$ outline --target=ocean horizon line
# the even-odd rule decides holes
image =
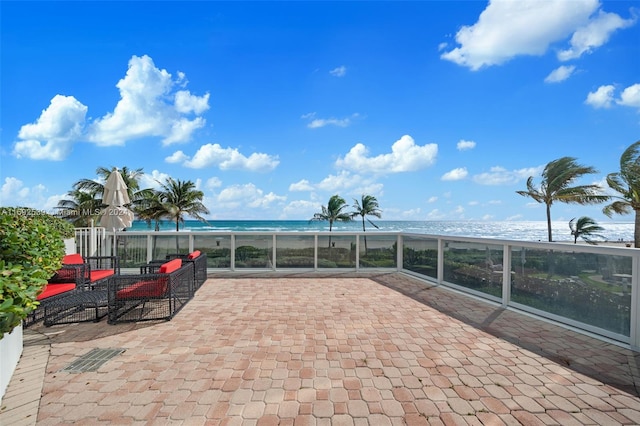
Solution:
[[[366,221],[365,226],[367,232],[400,232],[424,234],[533,241],[547,241],[547,220],[539,221],[524,220],[520,221],[449,220],[375,220],[376,228]],[[246,232],[316,232],[330,231],[328,221],[312,221],[300,219],[212,219],[204,222],[194,219],[186,219],[180,226],[179,231]],[[634,223],[622,221],[599,222],[604,229],[600,234],[602,241],[633,241],[634,233]],[[573,237],[567,221],[552,221],[552,229],[554,241],[572,241]],[[356,220],[348,222],[334,222],[331,231],[362,232],[362,220]],[[154,231],[155,223],[148,224],[141,220],[135,220],[129,231]],[[176,231],[175,222],[164,221],[160,224],[159,231]]]

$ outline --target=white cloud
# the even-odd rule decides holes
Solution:
[[[175,107],[178,112],[185,114],[193,113],[200,114],[204,112],[209,109],[209,94],[207,93],[206,95],[198,97],[191,94],[190,91],[178,91],[175,95]]]
[[[595,108],[607,108],[611,107],[614,99],[614,95],[615,87],[612,85],[605,85],[600,87],[594,92],[589,92],[585,101],[585,104],[589,105]]]
[[[271,207],[272,205],[286,201],[286,196],[279,196],[271,192],[266,194],[252,183],[241,185],[234,185],[226,188],[221,191],[216,198],[216,202],[221,208],[232,209],[236,209],[240,207],[249,208],[258,208],[263,209]]]
[[[475,206],[481,204],[477,201],[473,200],[471,201],[469,201],[468,204],[470,206]]]
[[[476,144],[476,142],[472,141],[460,140],[457,144],[457,150],[462,151],[470,150],[475,148]]]
[[[282,210],[281,218],[295,217],[299,218],[302,217],[306,217],[311,218],[317,212],[321,210],[321,204],[317,202],[313,201],[305,200],[297,200],[289,203],[285,206]]]
[[[248,157],[242,154],[235,148],[223,148],[218,144],[205,144],[200,147],[193,158],[184,162],[184,166],[197,169],[214,166],[218,167],[222,170],[229,170],[234,169],[258,172],[264,172],[273,170],[278,166],[279,162],[278,157],[262,153],[253,153]]]
[[[418,170],[432,165],[435,161],[437,154],[438,148],[437,144],[429,144],[422,146],[416,145],[412,137],[408,135],[404,135],[391,146],[391,153],[383,154],[373,157],[369,156],[368,148],[361,143],[356,144],[343,158],[341,156],[336,162],[336,167],[363,173],[382,174],[405,172]]]
[[[342,118],[340,119],[332,117],[333,118],[315,118],[317,113],[313,112],[314,113],[308,113],[301,116],[302,119],[312,119],[306,126],[313,129],[329,126],[344,127],[348,127],[352,123],[352,119],[359,117],[359,113],[355,113],[348,117]]]
[[[442,212],[438,209],[432,209],[427,215],[427,220],[439,220],[444,219],[448,216],[446,214]]]
[[[550,73],[544,80],[547,83],[555,83],[563,81],[569,78],[573,73],[575,71],[576,67],[572,65],[570,66],[564,66],[564,65],[557,68]]]
[[[191,120],[184,118],[177,119],[172,122],[170,128],[162,141],[164,145],[169,145],[175,143],[188,141],[190,138],[192,133],[199,128],[204,127],[206,120],[201,117],[196,117],[195,119]]]
[[[442,54],[440,57],[476,71],[484,66],[500,65],[519,55],[543,55],[552,43],[561,41],[586,24],[590,15],[600,7],[598,0],[547,0],[543,1],[535,0],[492,0],[480,15],[478,20],[474,25],[462,27],[456,34],[456,41],[460,46]]]
[[[577,29],[570,40],[571,48],[558,52],[558,59],[564,61],[579,58],[582,54],[590,52],[608,42],[611,34],[619,29],[623,29],[632,25],[635,23],[635,19],[624,20],[618,15],[614,13],[607,13],[600,10],[592,20],[582,27]]]
[[[335,175],[329,175],[316,185],[318,189],[326,191],[338,192],[342,191],[347,190],[354,187],[361,179],[359,175],[353,175],[347,171],[342,170],[339,174]]]
[[[426,201],[429,203],[433,203],[437,201],[438,199],[438,197],[437,196],[433,196],[431,197]]]
[[[640,108],[640,84],[635,84],[624,89],[620,97],[620,99],[616,101],[620,105],[632,107],[636,108]]]
[[[15,144],[13,153],[19,158],[24,157],[32,159],[60,161],[67,157],[71,150],[72,144],[81,138],[86,115],[88,108],[72,96],[55,95],[48,106],[34,123],[23,125],[18,134],[19,140]]]
[[[383,185],[371,178],[362,176],[357,174],[353,174],[346,170],[342,170],[336,175],[330,175],[314,186],[317,190],[329,192],[333,194],[340,193],[345,197],[359,197],[363,194],[374,194],[378,197],[383,194]]]
[[[162,183],[166,182],[170,176],[169,174],[160,172],[158,170],[154,170],[150,173],[145,173],[141,176],[140,181],[140,187],[143,188],[159,189]]]
[[[5,206],[23,206],[20,202],[16,203],[16,200],[23,200],[27,198],[30,192],[29,188],[25,187],[23,182],[17,178],[11,177],[6,177],[4,183],[0,189],[0,205]]]
[[[454,181],[461,180],[467,177],[468,176],[468,172],[466,168],[456,168],[444,174],[441,178],[441,180],[446,181]]]
[[[338,77],[342,77],[346,75],[347,68],[343,65],[342,65],[328,72],[333,76]]]
[[[222,185],[222,181],[217,177],[213,177],[211,178],[210,178],[206,181],[205,188],[210,190],[221,187]]]
[[[188,160],[190,158],[182,151],[180,150],[175,152],[170,156],[165,158],[165,162],[170,163],[181,163]]]
[[[174,81],[170,73],[165,70],[156,68],[151,58],[145,55],[141,57],[133,56],[130,60],[126,75],[116,85],[120,92],[121,98],[113,111],[98,119],[92,124],[88,135],[89,140],[101,146],[123,145],[129,140],[153,136],[163,138],[162,142],[166,145],[189,140],[194,131],[206,125],[202,116],[189,119],[182,115],[189,113],[199,114],[208,109],[209,94],[199,97],[192,95],[187,91],[181,91],[171,94],[174,87],[186,84],[183,73],[178,73],[178,79]]]
[[[522,180],[525,180],[529,178],[527,177],[539,175],[543,170],[543,166],[532,168],[527,168],[515,170],[508,170],[502,167],[497,166],[491,168],[489,172],[478,174],[473,177],[474,182],[484,185],[509,185],[517,183]]]
[[[405,211],[401,211],[399,215],[404,219],[411,220],[420,220],[422,211],[419,207],[414,209],[406,210]]]
[[[47,188],[42,184],[37,184],[31,187],[25,186],[24,182],[14,177],[6,177],[0,189],[0,206],[9,207],[30,207],[38,210],[47,212],[52,214],[56,212],[55,208],[58,204],[59,200],[66,198],[66,194],[60,195],[47,195]]]
[[[313,187],[308,180],[304,179],[303,179],[295,183],[292,183],[289,187],[289,191],[309,191],[313,190]]]

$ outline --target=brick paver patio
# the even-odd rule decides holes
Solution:
[[[363,275],[223,278],[209,279],[192,300],[172,321],[116,325],[87,323],[35,328],[49,336],[50,350],[37,417],[37,425],[81,424],[298,425],[391,425],[484,424],[531,425],[640,424],[640,354],[518,313],[501,309],[439,287],[433,287],[400,273]],[[94,348],[126,349],[93,372],[71,373],[62,369]],[[20,418],[8,419],[9,410],[0,416],[0,423]]]

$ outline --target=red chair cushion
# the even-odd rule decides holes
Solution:
[[[175,271],[179,269],[182,265],[182,259],[177,258],[167,262],[161,265],[158,272],[161,273],[170,273]]]
[[[42,293],[37,296],[37,300],[41,300],[69,291],[73,290],[77,287],[75,283],[54,283],[56,284],[48,283],[44,288]]]
[[[114,270],[110,269],[108,270],[92,270],[90,273],[90,281],[93,282],[98,281],[111,276],[114,275]]]
[[[83,264],[84,262],[82,255],[78,254],[72,254],[68,255],[63,256],[63,264],[71,265],[72,264]]]
[[[188,255],[188,259],[194,259],[201,255],[201,252],[198,250],[196,250]]]
[[[140,281],[128,287],[118,291],[116,298],[119,299],[133,299],[161,297],[166,293],[168,278],[160,278],[155,280]]]

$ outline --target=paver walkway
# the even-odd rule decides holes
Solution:
[[[540,424],[640,424],[639,354],[580,334],[437,287],[433,287],[402,274],[382,274],[362,277],[210,278],[173,321],[119,325],[86,323],[35,329],[48,335],[51,346],[37,418],[37,425],[81,424],[301,425]],[[93,372],[77,373],[62,371],[80,356],[94,349],[125,349]],[[0,415],[0,422],[7,421],[8,411]]]

